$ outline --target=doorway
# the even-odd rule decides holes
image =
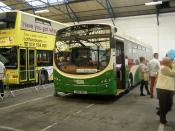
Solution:
[[[125,59],[124,46],[124,42],[119,40],[116,40],[116,75],[117,79],[116,77],[117,88],[121,89],[125,89]]]
[[[36,80],[35,75],[36,71],[35,67],[36,69],[36,53],[35,49],[29,48],[30,49],[24,48],[20,48],[19,51],[19,66],[20,82],[25,82],[33,80]]]

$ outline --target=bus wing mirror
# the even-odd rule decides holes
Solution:
[[[117,32],[117,28],[115,26],[114,31],[115,34]]]

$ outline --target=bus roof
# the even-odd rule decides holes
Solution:
[[[32,14],[21,11],[17,10],[13,10],[9,11],[5,11],[8,12],[15,12],[24,14],[32,16],[36,18],[38,18],[52,22],[60,24],[67,26],[69,25],[65,24],[64,24],[60,22],[49,19],[42,17]],[[0,13],[4,13],[6,12],[2,12]]]
[[[72,25],[68,26],[70,27],[82,25],[107,25],[111,26],[112,30],[113,34],[114,32],[114,37],[117,37],[118,39],[131,41],[131,42],[136,43],[139,45],[141,45],[148,48],[152,48],[152,46],[148,44],[146,44],[146,43],[135,38],[125,34],[121,32],[120,34],[117,30],[117,27],[110,24],[104,23],[92,24],[94,23],[81,23],[83,24],[79,23],[81,24]],[[66,26],[65,28],[67,28]],[[62,29],[64,29],[63,27]]]

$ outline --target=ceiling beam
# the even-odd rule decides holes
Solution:
[[[77,22],[75,21],[79,22],[79,19],[75,13],[72,9],[69,4],[69,1],[68,0],[64,0],[64,3],[60,5],[66,5],[64,6],[59,6],[59,4],[51,5],[50,4],[48,0],[46,1],[48,2],[41,1],[43,0],[37,0],[39,1],[46,5],[46,6],[39,7],[35,7],[35,9],[39,9],[51,7],[57,10],[62,13],[63,13],[62,17],[63,16],[70,19],[72,22]],[[22,11],[32,10],[29,8],[27,9],[26,7],[26,9],[22,9]],[[33,5],[32,8],[34,8]]]
[[[75,22],[79,22],[79,19],[76,14],[73,10],[69,4],[69,0],[64,0],[65,2],[65,6],[68,14],[70,18],[70,20],[71,18],[75,25]]]
[[[105,8],[110,16],[113,23],[114,26],[115,24],[115,22],[114,21],[116,17],[112,6],[110,1],[108,0],[95,0],[104,8]]]
[[[33,6],[31,5],[26,1],[24,3],[33,9],[32,10],[32,11],[35,16],[35,10]]]
[[[157,21],[157,25],[159,26],[159,18],[160,10],[158,5],[155,6]],[[158,0],[153,0],[153,2],[156,2],[160,0]]]

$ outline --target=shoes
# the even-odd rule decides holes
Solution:
[[[165,126],[169,126],[170,125],[168,121],[164,122],[166,123],[161,123],[161,122],[159,123]]]
[[[160,122],[158,129],[158,131],[164,131],[165,124],[161,123]]]
[[[165,125],[167,126],[171,125],[168,123],[170,122],[166,120],[166,121]]]
[[[145,94],[140,94],[140,96],[145,96]]]

